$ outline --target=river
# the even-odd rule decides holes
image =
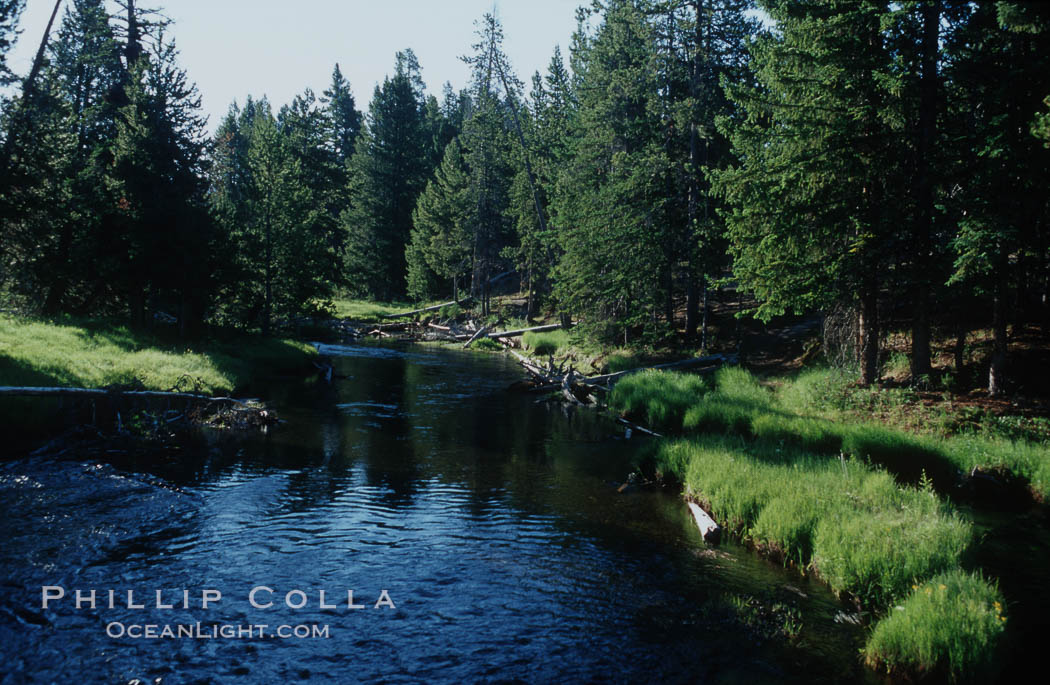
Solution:
[[[426,346],[380,345],[324,346],[341,378],[333,381],[282,379],[259,388],[286,421],[267,433],[205,432],[176,451],[143,447],[126,452],[83,451],[0,462],[0,682],[206,683],[211,682],[658,682],[759,683],[878,682],[858,661],[865,629],[843,622],[842,608],[824,586],[764,560],[736,543],[706,548],[677,492],[619,489],[649,439],[626,439],[620,426],[588,410],[575,411],[506,389],[522,374],[507,357]],[[240,628],[241,637],[202,637],[210,632]],[[193,635],[162,636],[165,629],[194,631]]]

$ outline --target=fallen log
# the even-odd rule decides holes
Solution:
[[[689,508],[705,542],[709,544],[717,544],[721,536],[721,528],[700,506],[693,502],[687,502]]]
[[[583,406],[585,404],[574,394],[573,389],[575,378],[575,373],[571,368],[568,373],[565,374],[561,384],[562,393],[570,403]]]
[[[385,314],[380,316],[380,318],[390,319],[395,318],[400,318],[404,317],[441,309],[441,308],[453,305],[457,305],[468,302],[472,299],[468,297],[457,301],[453,301],[413,310],[408,312],[393,314]]]
[[[526,371],[540,382],[544,384],[550,384],[554,381],[548,377],[546,370],[533,363],[522,355],[509,348],[506,349],[516,358]]]
[[[487,334],[491,327],[492,326],[486,325],[477,330],[473,335],[464,345],[464,349],[468,348],[479,338]]]
[[[396,323],[378,324],[371,324],[370,326],[373,330],[388,331],[401,331],[411,329],[416,325],[412,322],[394,322]]]
[[[629,439],[631,431],[636,431],[655,437],[663,437],[663,435],[658,433],[638,424],[629,421],[621,417],[617,417],[617,422],[627,427],[627,439]]]
[[[488,337],[495,339],[502,338],[516,337],[528,332],[543,332],[556,330],[562,328],[562,324],[558,323],[528,328],[505,331],[500,331],[488,333]]]
[[[227,397],[218,397],[189,393],[140,390],[112,390],[93,388],[55,387],[32,387],[0,386],[0,396],[50,396],[63,397],[67,396],[78,397],[136,397],[150,399],[184,399],[211,402],[222,402],[247,406],[245,401]]]

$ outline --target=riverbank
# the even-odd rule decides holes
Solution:
[[[158,391],[175,390],[212,394],[228,394],[262,374],[280,374],[293,372],[309,366],[316,352],[312,346],[301,342],[250,335],[215,338],[193,343],[170,341],[157,334],[135,331],[125,326],[103,321],[55,322],[1,315],[0,320],[0,385],[51,387],[99,388],[118,385]]]
[[[262,377],[299,374],[312,369],[317,350],[305,343],[245,334],[228,334],[188,343],[169,338],[160,333],[137,331],[110,321],[49,321],[2,315],[0,319],[0,386],[33,387],[96,388],[114,390],[177,392],[211,396],[234,394]],[[9,451],[16,452],[27,449],[67,428],[70,422],[112,421],[119,426],[118,410],[130,421],[129,411],[143,408],[140,402],[128,405],[88,401],[67,403],[58,398],[12,397],[0,398],[0,429],[7,435]],[[167,433],[172,424],[155,416],[148,421],[138,421],[151,433]],[[270,420],[258,412],[241,413],[219,421],[226,425],[235,419]]]
[[[655,468],[682,483],[686,496],[703,503],[720,523],[767,554],[822,578],[839,594],[876,618],[863,654],[872,667],[910,675],[940,673],[955,678],[984,676],[996,668],[995,655],[1007,625],[1006,602],[994,583],[970,562],[975,542],[972,522],[943,495],[964,495],[969,475],[984,472],[1008,473],[1029,483],[1034,499],[1045,497],[1050,483],[1050,450],[1043,444],[978,434],[946,436],[918,435],[836,411],[827,393],[840,382],[832,371],[812,371],[765,386],[744,369],[725,368],[709,379],[669,372],[647,372],[623,379],[610,395],[610,406],[631,420],[640,421],[675,436],[655,447]]]

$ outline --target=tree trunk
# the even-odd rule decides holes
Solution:
[[[931,267],[931,234],[934,211],[930,159],[935,136],[938,84],[937,61],[939,53],[938,41],[941,10],[940,0],[927,0],[922,6],[923,35],[922,40],[922,70],[920,86],[919,132],[916,187],[917,208],[913,265],[914,309],[913,315],[911,372],[913,379],[931,373],[930,326],[929,306],[931,285],[930,277]]]
[[[707,352],[708,317],[709,311],[709,291],[706,278],[705,277],[703,288],[703,300],[701,326],[701,350]]]
[[[267,337],[271,331],[272,307],[272,239],[271,223],[269,217],[266,218],[264,238],[265,242],[264,305],[262,328],[262,334]]]
[[[864,287],[861,298],[861,303],[859,322],[859,354],[861,365],[861,371],[860,382],[862,386],[869,386],[878,381],[879,341],[878,292],[874,284],[867,282]]]
[[[1000,275],[997,283],[993,307],[993,350],[989,372],[988,391],[990,396],[998,396],[1005,393],[1005,368],[1007,357],[1007,315],[1009,291],[1005,276]],[[1005,273],[1005,266],[1000,266],[1000,274]]]
[[[687,278],[686,297],[686,306],[685,335],[687,340],[693,340],[696,338],[699,315],[699,290],[697,286],[695,271],[691,264],[690,266]]]
[[[692,116],[690,124],[690,150],[689,155],[692,172],[689,179],[688,202],[689,242],[691,243],[696,234],[699,213],[701,160],[698,122]],[[702,3],[697,0],[693,7],[695,15],[693,57],[691,64],[690,85],[691,96],[699,101],[703,60],[702,47],[703,38]],[[685,332],[686,338],[692,340],[696,335],[698,308],[697,268],[695,254],[690,254],[686,299],[686,315]]]
[[[958,383],[962,386],[964,382],[963,373],[964,366],[965,346],[966,339],[968,334],[967,327],[963,321],[961,311],[957,316],[955,329],[954,362],[955,372],[958,379]]]

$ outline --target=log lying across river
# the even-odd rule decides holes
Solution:
[[[112,390],[93,388],[55,387],[32,387],[0,386],[0,396],[31,396],[82,397],[108,398],[113,397],[136,397],[148,399],[183,399],[207,402],[224,402],[241,405],[246,405],[246,401],[228,397],[215,397],[191,393],[139,390]]]
[[[448,306],[463,304],[473,299],[468,297],[456,301],[452,301],[440,304],[430,306],[401,313],[391,314],[383,314],[379,318],[390,319],[401,318],[431,311],[435,311]]]

